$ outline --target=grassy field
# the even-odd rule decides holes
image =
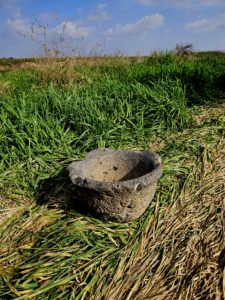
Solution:
[[[156,53],[148,57],[109,57],[101,58],[0,60],[0,299],[95,299],[119,300],[170,299],[225,299],[225,242],[224,238],[225,170],[225,57],[222,53],[194,54],[181,56],[170,53]],[[160,181],[153,201],[146,212],[139,220],[124,224],[101,221],[71,208],[71,186],[66,169],[71,161],[84,158],[87,152],[99,147],[110,147],[116,149],[152,150],[160,154],[163,164],[163,176]]]

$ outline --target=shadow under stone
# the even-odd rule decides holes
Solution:
[[[90,210],[86,207],[84,205],[77,195],[75,186],[72,183],[69,177],[68,173],[67,168],[63,168],[56,176],[46,179],[40,181],[38,186],[36,196],[36,200],[37,204],[42,205],[46,205],[50,208],[57,207],[62,209],[68,212],[71,210],[75,210],[79,213],[86,215],[90,215],[91,214]]]

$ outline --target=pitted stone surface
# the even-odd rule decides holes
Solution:
[[[80,202],[81,200],[85,206],[101,218],[108,220],[114,220],[120,222],[127,222],[136,219],[143,214],[154,196],[156,189],[157,182],[162,174],[162,169],[160,157],[154,152],[117,151],[110,149],[99,149],[91,151],[83,161],[76,161],[70,164],[68,168],[70,178],[75,187],[75,192]]]

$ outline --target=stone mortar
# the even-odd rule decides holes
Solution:
[[[127,222],[136,219],[141,216],[149,205],[155,193],[157,183],[162,174],[162,167],[159,155],[153,152],[143,151],[144,152],[128,151],[118,151],[107,149],[98,149],[90,152],[87,156],[85,160],[72,162],[68,167],[70,179],[75,186],[75,192],[76,196],[83,204],[87,208],[101,218],[107,220],[111,220],[121,222]]]

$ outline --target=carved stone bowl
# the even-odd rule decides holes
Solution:
[[[119,151],[107,149],[98,149],[90,152],[87,156],[85,160],[72,162],[68,167],[70,179],[75,186],[74,191],[78,200],[93,213],[99,217],[106,220],[111,220],[121,222],[127,222],[136,219],[143,214],[154,196],[156,189],[157,183],[162,174],[162,167],[159,155],[153,152],[143,151],[145,152],[127,151]]]

